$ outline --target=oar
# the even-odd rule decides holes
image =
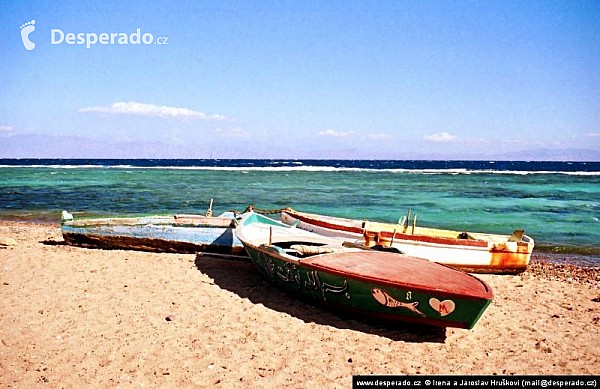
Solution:
[[[412,227],[412,233],[414,236],[414,233],[416,225],[417,218],[417,214],[415,214],[414,217]]]
[[[207,217],[211,217],[212,215],[212,211],[213,199],[211,198],[208,210],[207,209],[206,215]]]

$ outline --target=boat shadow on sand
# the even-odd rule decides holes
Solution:
[[[39,242],[42,244],[48,246],[65,246],[68,244],[63,240],[56,240],[49,239],[45,240]]]
[[[261,304],[268,308],[279,312],[286,313],[305,322],[331,326],[340,329],[348,329],[381,336],[391,340],[418,343],[426,342],[433,343],[444,343],[446,339],[446,328],[408,323],[383,321],[375,319],[357,319],[348,313],[330,310],[324,305],[320,306],[311,301],[296,298],[277,289],[262,278],[250,261],[226,259],[213,257],[208,254],[198,254],[195,259],[196,268],[214,280],[215,284],[222,288],[250,301],[255,304]]]

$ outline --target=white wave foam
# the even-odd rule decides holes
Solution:
[[[296,171],[319,172],[360,172],[383,173],[413,174],[436,175],[448,174],[452,175],[491,174],[518,175],[539,175],[560,174],[576,176],[600,176],[600,171],[529,171],[507,170],[494,170],[490,169],[472,170],[464,168],[438,169],[384,169],[325,166],[311,166],[303,165],[299,162],[293,166],[288,165],[264,166],[236,166],[232,167],[224,166],[162,166],[104,165],[0,165],[0,168],[37,168],[60,169],[139,169],[178,170],[197,170],[220,171]]]

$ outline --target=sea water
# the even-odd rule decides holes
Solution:
[[[242,211],[249,205],[264,209],[292,208],[303,211],[343,217],[374,220],[395,223],[411,209],[411,219],[417,214],[417,225],[464,231],[510,234],[516,229],[524,229],[536,242],[535,252],[554,260],[589,266],[600,266],[600,162],[416,161],[300,160],[76,160],[0,159],[0,219],[60,222],[61,210],[67,210],[76,217],[190,213],[206,213],[210,200],[214,199],[213,214],[231,210]]]

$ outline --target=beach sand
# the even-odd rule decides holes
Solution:
[[[64,245],[59,226],[0,222],[0,237],[14,239],[16,244],[0,248],[0,387],[47,388],[115,387],[253,387],[269,388],[296,387],[351,388],[353,375],[475,374],[576,375],[600,374],[600,271],[565,266],[533,263],[528,271],[518,276],[480,275],[494,289],[495,299],[472,330],[429,327],[358,320],[298,300],[275,289],[260,278],[250,262],[204,256],[87,249]]]

